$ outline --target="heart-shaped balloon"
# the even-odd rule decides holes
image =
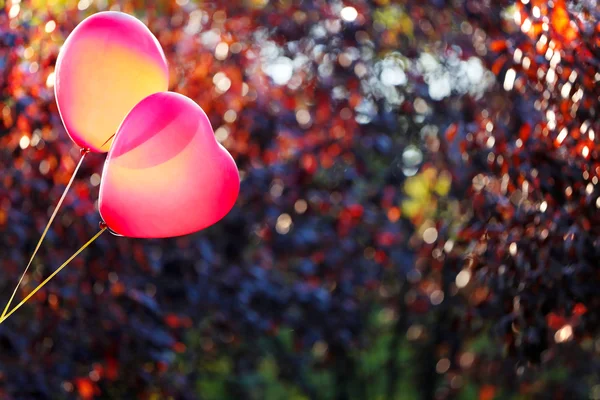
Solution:
[[[120,235],[137,238],[159,238],[179,236],[199,231],[219,221],[231,210],[238,196],[240,185],[239,173],[233,158],[216,139],[208,117],[197,104],[185,96],[170,91],[149,95],[133,108],[125,118],[118,130],[104,166],[100,187],[99,210],[104,221],[111,230]]]
[[[55,93],[60,115],[68,134],[77,145],[95,152],[106,152],[110,147],[112,137],[128,112],[141,100],[151,94],[168,90],[169,74],[166,58],[158,41],[151,32],[141,21],[125,13],[108,11],[93,14],[78,25],[68,37],[60,51],[55,68]]]

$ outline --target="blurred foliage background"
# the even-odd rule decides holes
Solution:
[[[102,237],[0,328],[0,397],[10,399],[600,399],[598,260],[600,253],[598,124],[600,65],[600,5],[594,0],[426,0],[248,0],[230,1],[154,0],[0,0],[0,292],[6,301],[77,162],[78,153],[64,132],[53,97],[54,66],[61,43],[84,17],[101,10],[119,10],[133,14],[149,26],[164,47],[171,70],[171,89],[193,98],[209,114],[217,139],[232,153],[240,169],[243,184],[237,206],[222,222],[196,235],[160,241]],[[86,161],[20,292],[22,298],[98,230],[97,201],[103,155],[94,155]]]

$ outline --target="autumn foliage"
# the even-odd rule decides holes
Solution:
[[[118,7],[143,19],[164,46],[171,70],[171,89],[191,97],[207,111],[218,140],[232,153],[241,171],[242,187],[238,204],[224,221],[197,235],[162,241],[131,240],[105,236],[0,328],[0,397],[8,399],[166,399],[381,399],[598,398],[599,307],[600,205],[599,101],[600,89],[600,31],[598,6],[592,0],[446,1],[186,1],[8,1],[0,15],[0,295],[8,297],[79,157],[62,129],[53,96],[53,70],[60,45],[80,20],[96,10]],[[24,295],[98,230],[96,202],[103,157],[88,158],[19,296]]]

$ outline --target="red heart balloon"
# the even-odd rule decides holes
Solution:
[[[105,163],[100,187],[99,210],[104,221],[113,232],[120,235],[138,238],[159,238],[179,236],[195,232],[214,224],[220,220],[231,210],[238,196],[240,184],[239,173],[234,160],[224,147],[216,141],[209,119],[197,104],[185,96],[170,91],[150,95],[135,106],[124,119],[116,134]]]

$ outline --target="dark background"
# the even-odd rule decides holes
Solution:
[[[293,0],[214,1],[0,0],[0,298],[6,302],[79,158],[79,151],[68,139],[55,107],[52,72],[61,43],[82,19],[98,10],[113,9],[134,14],[150,27],[164,47],[171,69],[171,89],[191,97],[207,111],[218,139],[234,156],[243,179],[237,205],[223,221],[197,234],[170,240],[135,240],[104,235],[0,327],[0,398],[14,399],[600,399],[598,260],[600,250],[598,120],[600,53],[599,5],[596,1],[370,0],[341,1]],[[104,155],[88,156],[18,295],[18,301],[98,231],[97,195]]]

